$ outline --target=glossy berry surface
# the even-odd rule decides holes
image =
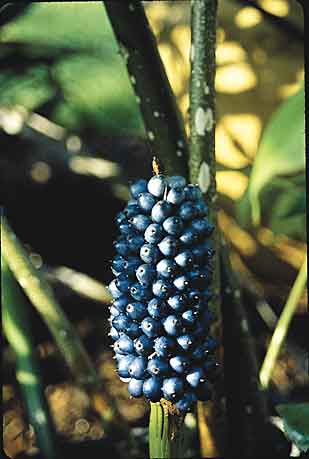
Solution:
[[[116,371],[123,382],[128,382],[128,393],[133,397],[145,396],[149,401],[158,402],[162,397],[173,402],[182,413],[190,411],[197,400],[208,400],[211,396],[211,384],[218,372],[218,364],[214,355],[218,342],[208,334],[213,317],[210,307],[212,295],[212,283],[214,250],[209,238],[215,228],[207,218],[208,209],[198,185],[187,184],[185,177],[159,174],[147,180],[141,179],[131,184],[130,189],[132,197],[123,211],[117,214],[118,237],[114,244],[115,256],[110,267],[114,277],[108,286],[114,300],[110,306],[110,336],[115,354]]]

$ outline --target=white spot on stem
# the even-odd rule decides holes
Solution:
[[[149,140],[153,141],[155,138],[154,133],[152,131],[148,131],[148,136]]]
[[[182,148],[183,146],[184,148],[184,142],[182,140],[178,140],[177,143],[178,147]]]
[[[195,128],[198,135],[203,136],[205,135],[205,131],[209,132],[212,130],[214,122],[212,109],[208,108],[207,107],[206,112],[202,107],[198,107],[195,114]]]
[[[200,167],[198,178],[198,184],[202,192],[202,193],[206,193],[209,188],[211,179],[210,170],[209,166],[208,165],[205,161],[203,161]]]
[[[160,115],[158,111],[154,111],[153,114],[155,118],[158,118]]]
[[[135,85],[136,84],[136,80],[134,76],[132,75],[131,74],[130,79],[133,85]]]
[[[206,82],[204,84],[204,91],[205,95],[209,95],[210,93],[210,89]]]
[[[191,47],[190,58],[192,62],[194,59],[194,46],[195,45],[191,44]]]
[[[182,151],[181,150],[177,150],[176,153],[177,156],[180,157],[183,155]]]

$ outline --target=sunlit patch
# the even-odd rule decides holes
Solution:
[[[244,113],[244,114],[226,115],[223,117],[221,121],[224,127],[235,139],[243,149],[245,153],[251,157],[254,157],[256,153],[261,133],[262,126],[261,121],[256,115],[248,113]]]
[[[174,91],[177,95],[183,91],[185,83],[188,81],[189,73],[189,65],[188,61],[184,61],[175,51],[173,51],[172,47],[164,43],[159,44],[159,51],[164,65],[166,69],[167,75],[171,85]]]
[[[255,8],[250,6],[246,6],[246,7],[240,9],[236,15],[235,18],[235,22],[238,27],[244,29],[253,27],[260,23],[262,19],[262,15],[260,11],[259,11]]]
[[[217,44],[220,44],[224,42],[226,34],[225,33],[224,29],[222,27],[218,27],[217,30],[216,38],[217,42]]]
[[[66,145],[69,152],[75,153],[81,150],[82,143],[80,138],[79,137],[75,135],[70,135],[66,140]]]
[[[296,83],[287,84],[283,84],[278,88],[277,92],[280,99],[284,99],[297,93],[300,88],[300,86],[298,82],[294,82]]]
[[[241,168],[246,166],[249,164],[249,160],[245,157],[235,145],[231,138],[223,126],[221,121],[216,128],[216,160],[220,163],[230,168]]]
[[[246,52],[237,42],[229,41],[218,45],[216,51],[216,61],[218,65],[230,64],[245,60],[246,58]]]
[[[266,11],[275,15],[283,17],[289,14],[289,3],[285,0],[260,0],[260,4],[262,8],[266,10]]]
[[[5,132],[10,135],[16,135],[22,130],[24,123],[26,115],[25,111],[21,109],[9,108],[1,107],[0,112],[0,125]]]
[[[55,140],[61,140],[65,133],[65,129],[46,118],[36,113],[32,113],[30,117],[27,120],[27,124],[35,130]]]
[[[224,93],[234,94],[249,90],[255,87],[257,83],[257,78],[250,65],[246,63],[241,63],[237,64],[233,64],[218,68],[217,70],[215,84],[216,82],[216,91]]]
[[[99,178],[104,178],[113,177],[119,175],[119,167],[116,163],[106,160],[99,158],[95,158],[76,156],[70,159],[69,166],[73,172],[85,175],[91,175],[95,176]]]
[[[169,12],[169,9],[165,2],[158,2],[150,3],[152,2],[147,2],[146,7],[146,12],[151,26],[153,30],[155,35],[158,35],[164,27],[166,18]]]
[[[243,194],[247,187],[248,181],[248,177],[242,173],[237,171],[218,171],[216,175],[217,191],[230,197],[231,199],[236,200],[240,198]]]
[[[171,39],[183,56],[186,61],[189,60],[190,49],[191,43],[191,35],[189,26],[185,25],[176,25],[172,30],[171,35]]]
[[[46,183],[51,178],[52,172],[51,167],[46,163],[42,161],[38,161],[34,163],[33,164],[30,170],[30,175],[33,180],[39,183]]]
[[[225,236],[238,250],[242,255],[247,256],[254,256],[257,251],[257,244],[256,242],[249,233],[245,231],[238,225],[234,219],[229,216],[221,209],[218,213],[218,220],[219,226],[222,230]]]

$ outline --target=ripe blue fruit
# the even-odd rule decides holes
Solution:
[[[196,201],[194,200],[202,199],[203,196],[201,191],[198,185],[196,185],[190,184],[186,186],[184,190],[185,192],[186,199],[189,200]]]
[[[141,210],[136,200],[128,203],[127,207],[123,212],[125,215],[127,219],[129,219],[135,216],[141,212]]]
[[[208,213],[208,208],[204,200],[199,200],[195,202],[195,207],[197,214],[199,217],[203,217],[207,215]]]
[[[155,244],[162,240],[164,233],[162,226],[156,223],[151,223],[146,229],[144,235],[145,240],[149,243]]]
[[[113,327],[111,327],[109,333],[109,335],[113,341],[116,341],[120,336],[119,332]]]
[[[190,360],[186,357],[182,355],[179,355],[172,357],[169,361],[171,368],[176,372],[182,374],[182,373],[186,373],[190,366]]]
[[[129,367],[135,357],[132,355],[121,355],[121,358],[118,358],[117,367],[117,372],[119,376],[125,378],[129,378],[130,376],[129,371]]]
[[[150,218],[147,216],[142,214],[138,214],[130,218],[130,222],[132,225],[137,231],[144,232],[151,222]]]
[[[126,331],[126,329],[130,326],[131,322],[132,322],[130,318],[128,318],[125,314],[121,313],[112,320],[112,326],[118,331]]]
[[[190,392],[186,391],[182,398],[176,403],[176,407],[178,408],[180,412],[184,413],[189,412],[193,405],[197,400],[197,396],[192,392]]]
[[[131,275],[135,275],[135,272],[137,268],[140,264],[140,258],[139,258],[135,256],[129,256],[125,262],[124,267],[126,273],[131,276]]]
[[[120,337],[114,344],[114,351],[120,354],[131,354],[134,350],[134,344],[131,338],[130,338],[126,335],[124,334],[120,336]]]
[[[191,350],[194,344],[194,338],[192,334],[184,334],[177,337],[177,341],[180,347],[181,348],[185,351]]]
[[[177,266],[174,260],[170,259],[163,259],[156,265],[156,269],[159,277],[165,278],[168,279],[174,276],[176,272],[177,268]]]
[[[131,322],[131,323],[128,328],[127,327],[126,333],[129,337],[134,338],[132,339],[136,338],[142,334],[141,327],[140,329],[140,324],[136,322]]]
[[[170,315],[164,319],[163,322],[163,326],[167,334],[173,336],[177,336],[181,334],[183,327],[183,326],[182,322],[178,316],[174,315]]]
[[[176,264],[183,268],[189,268],[193,263],[193,255],[191,251],[187,250],[185,250],[177,255],[175,258]]]
[[[152,294],[150,290],[138,283],[133,283],[130,289],[130,293],[133,298],[138,301],[145,301],[149,300],[152,296]]]
[[[162,378],[154,376],[145,380],[143,386],[143,392],[146,397],[151,401],[154,402],[158,402],[162,396],[162,390],[161,392],[162,384]]]
[[[118,226],[124,223],[127,223],[127,218],[124,212],[119,212],[116,217],[116,222]]]
[[[122,292],[118,289],[116,282],[116,279],[112,280],[114,281],[111,281],[108,287],[110,292],[113,297],[114,298],[118,298],[122,296]]]
[[[122,235],[126,236],[133,233],[134,231],[134,230],[131,224],[126,222],[119,224],[119,230]]]
[[[120,239],[114,243],[115,251],[121,255],[125,257],[129,254],[130,250],[129,251],[129,246],[126,240],[124,239]]]
[[[157,297],[150,300],[147,308],[149,316],[153,318],[154,319],[162,319],[166,313],[167,311],[167,306],[165,302]]]
[[[164,358],[168,357],[175,348],[176,346],[174,339],[169,336],[161,336],[157,338],[156,338],[154,342],[154,349],[156,353],[159,357],[164,357]]]
[[[113,306],[120,312],[125,312],[127,304],[128,304],[129,300],[127,295],[121,295],[121,296],[114,300],[113,301]]]
[[[133,303],[129,303],[126,308],[127,315],[133,320],[142,320],[147,314],[147,310],[145,304],[144,304],[140,302],[131,302]]]
[[[140,252],[140,258],[146,263],[156,263],[160,257],[160,253],[157,247],[153,244],[146,243],[141,247]]]
[[[144,381],[139,379],[131,378],[128,385],[128,391],[130,394],[132,396],[138,398],[136,397],[141,397],[143,394],[143,387]]]
[[[182,203],[179,208],[178,214],[180,217],[182,219],[186,221],[191,220],[196,216],[196,212],[194,204],[190,201],[186,201]]]
[[[168,363],[165,359],[158,357],[154,357],[148,361],[148,363],[147,370],[150,375],[156,376],[160,376],[167,375],[170,370],[169,364]]]
[[[137,354],[146,356],[152,353],[153,351],[153,344],[154,344],[153,340],[145,335],[142,335],[134,341],[134,347]]]
[[[179,239],[180,239],[181,242],[187,246],[191,246],[192,244],[196,244],[196,243],[198,239],[198,234],[196,230],[194,230],[190,227],[185,229]]]
[[[148,191],[153,195],[157,197],[162,197],[164,193],[165,189],[167,185],[167,181],[163,175],[155,175],[149,180],[148,185]]]
[[[167,201],[173,204],[177,205],[181,203],[184,200],[185,196],[184,189],[176,187],[178,188],[173,188],[168,192],[167,197]]]
[[[185,327],[190,328],[194,326],[197,320],[197,318],[198,312],[191,309],[184,311],[181,316],[183,320]]]
[[[141,235],[135,234],[137,235],[131,235],[127,237],[127,241],[129,246],[129,250],[134,253],[139,252],[139,251],[141,247],[144,243],[144,239]]]
[[[158,279],[158,280],[154,282],[152,286],[152,290],[154,295],[161,299],[166,299],[170,294],[172,287],[172,285],[167,281],[162,279]]]
[[[167,257],[173,257],[176,255],[178,247],[178,241],[172,236],[167,236],[158,244],[159,250],[160,248],[161,253]]]
[[[137,199],[138,203],[142,210],[148,213],[151,211],[152,207],[156,204],[157,200],[155,199],[153,195],[147,192],[146,192],[139,194],[139,195]]]
[[[164,398],[165,398],[172,401],[176,401],[180,399],[183,396],[184,392],[184,385],[183,380],[179,377],[170,377],[172,378],[167,378],[163,380],[162,390]]]
[[[189,370],[187,376],[186,374],[186,379],[189,385],[194,388],[198,387],[199,384],[204,382],[205,380],[205,375],[203,369],[199,367],[194,367]]]
[[[186,185],[186,180],[184,177],[180,176],[171,176],[167,178],[168,184],[171,188],[179,188],[183,189]]]
[[[123,273],[116,278],[115,283],[116,286],[119,291],[123,293],[127,293],[130,286],[130,282],[127,274]]]
[[[188,290],[190,287],[190,280],[188,276],[184,275],[180,275],[175,278],[173,284],[174,282],[174,286],[178,289],[176,290],[184,291]]]
[[[147,191],[147,181],[143,179],[139,179],[141,180],[138,180],[131,185],[130,188],[131,193],[134,198],[137,198],[140,193]]]
[[[148,263],[149,264],[144,264],[140,265],[136,271],[136,276],[139,282],[143,285],[148,285],[152,282],[155,277],[156,273],[156,271],[154,267]]]
[[[141,328],[144,334],[148,336],[150,338],[158,337],[162,330],[161,322],[150,317],[145,317],[141,323]]]
[[[134,358],[134,359],[130,364],[128,368],[129,375],[133,378],[138,379],[145,379],[145,374],[147,366],[148,361],[146,357],[140,356],[139,356]]]
[[[173,206],[170,202],[163,200],[157,202],[152,209],[151,213],[151,217],[153,221],[157,223],[161,223],[168,217],[172,214],[173,210]]]
[[[112,263],[112,270],[114,274],[123,272],[125,268],[125,263],[126,261],[124,257],[120,255],[116,255],[113,260]]]
[[[109,307],[109,310],[112,317],[112,319],[120,314],[120,311],[112,305],[113,306]]]
[[[169,217],[163,221],[163,227],[166,232],[171,235],[175,236],[180,235],[183,229],[183,223],[181,219],[179,217],[175,216],[170,216],[172,217]]]
[[[196,218],[198,219],[194,219],[191,223],[192,228],[198,232],[200,234],[205,234],[208,230],[209,232],[210,224],[207,219],[203,218]]]
[[[185,294],[178,294],[176,295],[172,296],[171,295],[167,301],[169,306],[174,310],[178,312],[180,312],[184,310],[187,306],[188,304],[188,300]]]

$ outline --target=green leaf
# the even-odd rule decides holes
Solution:
[[[298,93],[288,98],[279,108],[274,114],[270,122],[264,131],[252,169],[248,189],[248,195],[252,209],[252,218],[254,225],[260,224],[261,214],[260,193],[267,183],[271,182],[275,177],[287,175],[291,176],[305,169],[305,157],[304,92],[303,85]]]
[[[306,452],[309,448],[309,403],[299,403],[295,404],[285,404],[277,405],[276,409],[280,415],[283,419],[284,424],[284,428],[288,436],[297,446],[301,450]]]

